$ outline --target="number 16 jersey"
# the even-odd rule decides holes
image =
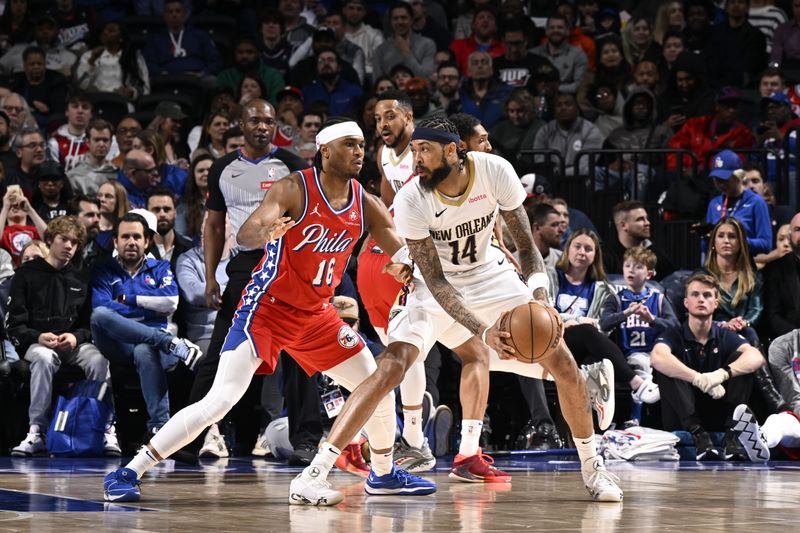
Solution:
[[[420,176],[416,177],[398,192],[394,200],[395,224],[400,236],[413,240],[421,240],[430,236],[434,242],[444,273],[466,272],[490,262],[500,260],[505,256],[498,248],[491,246],[494,225],[499,208],[508,212],[520,206],[526,198],[526,193],[511,164],[500,156],[471,151],[464,162],[469,179],[466,190],[457,198],[446,197],[436,190],[429,192],[420,187]]]

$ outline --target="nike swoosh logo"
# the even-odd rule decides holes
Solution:
[[[233,179],[237,178],[243,174],[244,174],[244,172],[240,172],[235,174],[233,173],[231,174],[231,178]]]
[[[386,163],[382,163],[382,166],[386,166],[390,163],[388,162],[384,162]]]
[[[505,261],[505,257],[501,258],[497,263],[498,265],[502,265]]]
[[[447,208],[444,209],[440,211],[435,213],[435,217],[439,217],[445,212]]]

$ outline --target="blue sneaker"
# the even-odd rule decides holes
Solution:
[[[365,485],[365,492],[372,495],[424,495],[436,493],[437,487],[435,483],[409,473],[401,469],[397,469],[393,464],[391,473],[381,476],[377,476],[374,471],[371,471]]]
[[[139,486],[141,483],[137,478],[136,472],[128,468],[121,468],[106,475],[104,479],[104,500],[112,502],[134,502],[140,500],[140,491]]]

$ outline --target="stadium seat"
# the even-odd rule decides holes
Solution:
[[[132,46],[137,49],[141,49],[144,45],[149,35],[156,33],[164,29],[165,25],[163,19],[157,16],[141,15],[133,15],[125,18],[121,21],[128,35]]]
[[[200,114],[203,112],[205,101],[205,96],[203,88],[197,76],[186,74],[170,74],[166,75],[159,75],[150,77],[151,90],[151,94],[170,95],[184,98],[189,100],[189,107],[182,106],[185,113],[195,118],[200,118]],[[165,99],[176,101],[182,104],[181,100],[175,100],[171,96]]]
[[[94,101],[94,114],[95,118],[101,118],[115,125],[125,116],[134,111],[133,107],[126,98],[118,94],[109,92],[96,92],[91,94]]]

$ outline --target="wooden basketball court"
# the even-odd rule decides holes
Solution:
[[[621,504],[593,503],[582,486],[575,458],[552,456],[498,458],[497,465],[515,474],[512,485],[465,484],[448,479],[445,459],[430,476],[440,485],[436,495],[423,497],[366,497],[362,479],[337,471],[330,480],[347,495],[344,503],[332,508],[312,508],[287,505],[288,482],[300,471],[275,462],[246,458],[204,462],[194,467],[169,460],[144,477],[141,502],[134,504],[109,504],[102,501],[102,477],[120,462],[98,459],[32,459],[0,458],[0,531],[72,532],[103,531],[236,531],[325,533],[376,532],[459,532],[578,531],[587,532],[640,531],[779,531],[785,533],[798,530],[798,508],[800,504],[800,464],[775,461],[767,465],[686,462],[674,463],[610,463],[610,470],[620,476],[626,499]]]

